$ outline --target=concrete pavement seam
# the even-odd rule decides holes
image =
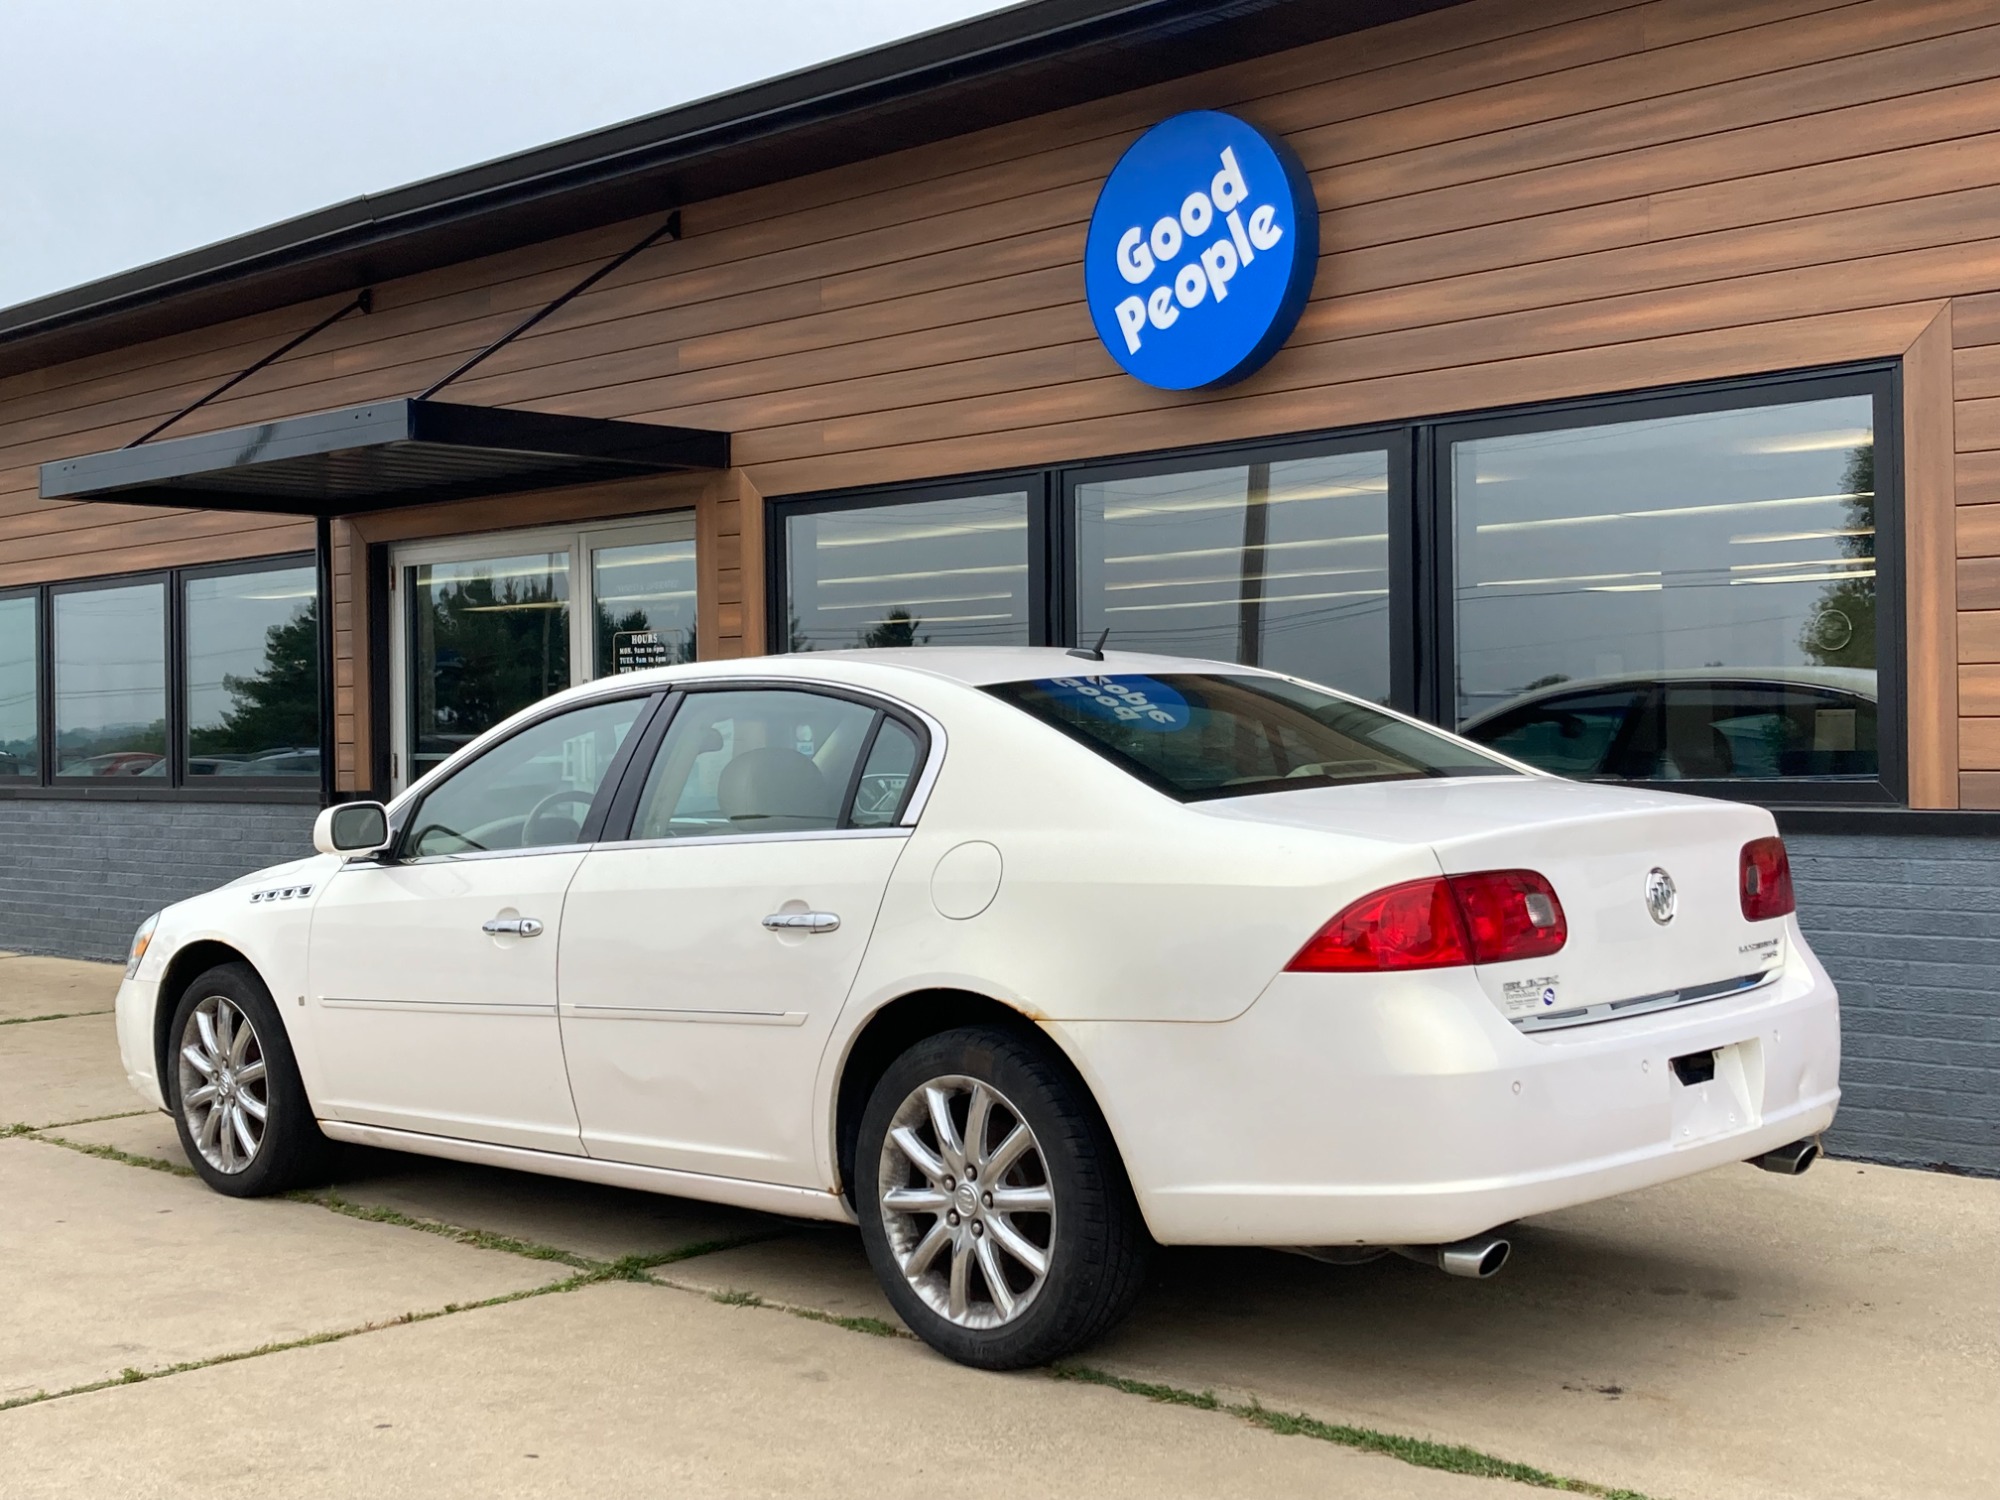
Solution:
[[[1231,1415],[1279,1436],[1302,1436],[1390,1458],[1415,1466],[1470,1476],[1510,1481],[1535,1488],[1586,1495],[1599,1500],[1650,1500],[1643,1493],[1553,1473],[1465,1446],[1325,1421],[1299,1413],[1284,1413],[1268,1408],[1254,1397],[1247,1403],[1225,1402],[1210,1391],[1197,1392],[1174,1386],[1117,1376],[1087,1365],[1065,1362],[1049,1367],[1046,1373],[1053,1379],[1094,1385],[1157,1402]]]
[[[0,1402],[0,1413],[47,1402],[150,1381],[291,1350],[341,1341],[375,1331],[429,1321],[464,1312],[490,1308],[546,1295],[565,1293],[608,1279],[605,1275],[584,1273],[538,1286],[466,1303],[449,1303],[440,1308],[402,1314],[396,1318],[312,1334],[293,1340],[274,1342],[196,1360],[183,1361],[149,1370],[128,1367],[120,1375],[51,1392],[42,1391]]]
[[[86,1011],[62,1013],[52,1013],[34,1016],[7,1018],[0,1018],[0,1026],[14,1025],[98,1015],[111,1014],[110,1008]]]

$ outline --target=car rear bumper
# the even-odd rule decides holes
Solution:
[[[1753,992],[1676,1011],[1533,1035],[1517,1033],[1462,969],[1394,978],[1283,974],[1243,1016],[1222,1024],[1095,1023],[1062,1028],[1106,1112],[1153,1234],[1164,1243],[1299,1245],[1434,1243],[1459,1239],[1532,1214],[1607,1197],[1752,1157],[1827,1128],[1839,1099],[1839,1008],[1832,984],[1796,934],[1791,961],[1775,981]],[[1721,1049],[1715,1081],[1690,1086],[1677,1078],[1671,1060]]]

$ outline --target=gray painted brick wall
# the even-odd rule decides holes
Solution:
[[[1826,1144],[1833,1154],[2000,1176],[2000,840],[1970,837],[1788,834],[1803,929],[1843,995],[1843,1104]]]
[[[104,959],[123,959],[135,928],[149,913],[260,868],[310,854],[314,806],[297,805],[0,800],[0,948]]]
[[[1843,993],[1844,1103],[1827,1145],[1835,1154],[2000,1176],[2000,841],[1961,836],[1789,835],[1804,929]],[[0,801],[0,947],[96,958],[122,958],[134,927],[151,911],[259,868],[309,853],[313,808],[301,806]]]

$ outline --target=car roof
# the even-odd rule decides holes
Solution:
[[[1235,664],[1184,657],[1106,649],[1101,660],[1076,655],[1061,647],[948,647],[914,646],[815,652],[717,660],[648,670],[594,682],[590,686],[601,690],[610,682],[639,686],[648,681],[681,682],[711,677],[819,675],[828,666],[852,665],[906,671],[974,686],[1072,676],[1152,675],[1197,672],[1223,672],[1235,675],[1275,675]]]

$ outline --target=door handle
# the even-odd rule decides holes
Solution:
[[[827,933],[837,930],[841,924],[839,916],[829,912],[808,911],[772,913],[762,919],[763,926],[775,932],[792,931],[802,931],[812,933]]]
[[[537,937],[544,929],[544,924],[536,918],[499,918],[495,917],[482,924],[482,931],[492,935],[513,935],[525,938]]]

